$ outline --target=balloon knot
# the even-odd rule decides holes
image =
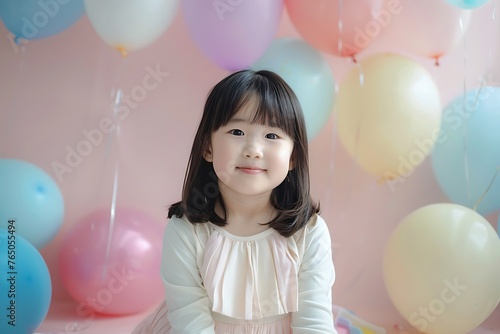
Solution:
[[[22,43],[22,41],[21,37],[17,36],[14,36],[13,39],[14,43],[18,45],[21,45]]]
[[[119,46],[115,47],[116,50],[120,52],[123,58],[126,58],[128,55],[128,53],[125,47],[121,46]]]
[[[437,55],[435,58],[434,56],[435,62],[436,63],[434,63],[436,67],[439,67],[440,65],[439,61],[439,57]]]

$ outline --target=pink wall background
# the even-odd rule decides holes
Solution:
[[[160,221],[165,221],[167,205],[179,199],[188,154],[208,90],[218,81],[229,73],[215,65],[201,53],[190,37],[180,10],[173,23],[163,36],[150,46],[132,53],[125,60],[100,39],[85,16],[72,27],[53,37],[27,42],[23,51],[9,40],[9,32],[0,24],[0,157],[26,160],[39,166],[57,181],[57,176],[51,166],[54,161],[65,163],[67,146],[74,148],[85,138],[83,131],[98,128],[100,119],[111,116],[112,92],[119,87],[126,93],[141,83],[149,68],[158,68],[169,74],[124,120],[118,146],[120,170],[117,204],[136,207],[153,215]],[[322,214],[330,228],[338,279],[334,288],[334,303],[353,310],[367,320],[391,328],[395,323],[408,327],[389,300],[382,277],[383,250],[391,233],[400,221],[413,210],[428,204],[448,201],[435,181],[428,158],[404,183],[399,183],[393,191],[361,170],[342,148],[337,137],[334,112],[320,134],[310,142],[313,196],[322,203]],[[63,226],[55,239],[41,251],[50,269],[54,288],[52,306],[48,320],[62,314],[70,314],[74,307],[59,278],[56,257],[62,239],[68,228],[86,214],[110,202],[112,170],[104,166],[105,144],[101,143],[70,173],[65,174],[58,184],[64,196],[66,208]],[[493,14],[497,2],[493,1],[473,12],[469,28],[465,36],[466,48],[462,44],[442,58],[440,67],[434,66],[433,60],[409,55],[428,69],[438,85],[444,104],[462,92],[465,85],[468,89],[478,86],[480,77],[491,75],[500,80],[500,76],[490,65],[494,63],[499,36],[498,19]],[[354,66],[351,61],[325,54],[337,82]],[[380,35],[359,59],[380,51],[399,51]],[[298,36],[285,11],[279,29],[278,36]],[[483,331],[500,332],[500,311],[498,308],[485,323]],[[487,218],[493,223],[498,219],[495,213]],[[66,312],[56,305],[66,305]],[[97,333],[90,328],[87,333]]]

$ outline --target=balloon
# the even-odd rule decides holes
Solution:
[[[384,37],[392,45],[398,48],[398,50],[411,53],[420,56],[432,58],[438,63],[440,58],[463,42],[463,35],[467,29],[470,17],[470,11],[464,10],[451,6],[443,0],[420,0],[416,1],[404,1],[404,5],[399,6],[399,14],[391,16],[390,23],[386,27],[384,33]]]
[[[278,29],[283,9],[283,0],[253,0],[249,1],[241,0],[184,0],[182,4],[183,14],[190,33],[195,43],[210,60],[223,69],[234,71],[248,67],[260,57],[271,43]]]
[[[441,334],[445,333],[464,334],[479,326],[494,310],[500,299],[500,240],[490,223],[483,217],[471,209],[454,204],[432,204],[419,209],[406,216],[390,237],[386,246],[383,264],[384,283],[395,307],[408,322],[421,331],[430,334]]]
[[[23,38],[28,40],[39,39],[51,36],[63,31],[73,25],[85,13],[84,9],[83,0],[47,0],[43,1],[39,0],[2,0],[0,3],[0,17],[3,22],[9,31],[17,37]]]
[[[292,38],[281,38],[275,40],[268,49],[252,66],[253,69],[258,70],[264,69],[274,71],[284,79],[290,86],[298,97],[303,110],[309,139],[311,139],[320,131],[327,121],[333,108],[333,102],[335,94],[335,81],[330,67],[328,63],[320,53],[306,43],[298,39]]]
[[[156,221],[147,214],[131,208],[117,208],[111,235],[110,231],[110,213],[106,210],[98,210],[86,216],[74,225],[64,237],[59,254],[59,266],[63,285],[72,297],[78,302],[77,313],[81,316],[92,316],[96,313],[112,315],[123,315],[137,313],[147,309],[160,301],[164,295],[160,272],[162,238],[164,225]]]
[[[382,0],[358,0],[354,1],[334,0],[286,0],[286,7],[292,22],[302,37],[314,47],[324,52],[338,56],[347,57],[353,57],[371,44],[372,39],[377,37],[386,24],[380,15],[381,11]]]
[[[439,91],[430,74],[417,62],[396,54],[377,54],[363,60],[358,67],[354,67],[346,76],[340,84],[336,105],[338,112],[337,124],[339,137],[344,147],[362,168],[369,173],[389,181],[411,175],[413,171],[430,153],[434,145],[441,121],[441,105]]]
[[[500,209],[500,174],[500,146],[500,114],[497,109],[500,104],[500,87],[483,86],[458,97],[451,101],[443,111],[441,132],[432,155],[432,166],[438,182],[442,190],[452,202],[472,208],[478,203],[476,210],[485,215]]]
[[[38,167],[28,162],[14,159],[0,159],[0,228],[7,228],[8,220],[15,220],[17,225],[17,233],[40,250],[53,239],[61,227],[64,214],[64,203],[62,195],[57,185],[50,176]]]
[[[500,238],[500,213],[498,217],[497,228],[497,233]]]
[[[0,228],[0,292],[0,307],[2,311],[2,320],[0,324],[0,333],[18,334],[33,333],[44,320],[48,312],[51,300],[52,288],[50,275],[46,264],[43,258],[36,248],[21,236],[17,234],[17,223],[9,223],[9,227],[5,230]]]
[[[472,9],[477,8],[487,3],[490,0],[445,0],[449,3],[460,8],[467,9]]]
[[[92,25],[101,38],[110,46],[121,52],[123,56],[127,56],[128,52],[146,47],[155,41],[164,33],[171,23],[176,13],[178,5],[178,0],[85,0],[85,9]]]

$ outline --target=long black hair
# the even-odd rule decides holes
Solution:
[[[310,185],[308,155],[308,144],[305,123],[300,103],[289,85],[278,75],[270,71],[242,70],[231,74],[214,86],[206,101],[203,114],[193,144],[184,181],[181,201],[170,206],[168,213],[168,217],[185,215],[192,223],[202,223],[211,222],[219,226],[225,226],[226,220],[215,213],[215,205],[218,200],[225,212],[224,202],[218,188],[218,179],[211,163],[203,158],[209,148],[212,134],[222,126],[226,125],[239,109],[251,99],[256,98],[257,106],[253,121],[282,129],[293,140],[294,146],[291,158],[293,168],[282,183],[271,192],[271,203],[277,214],[268,224],[282,235],[288,237],[300,230],[315,213],[319,212],[319,206],[313,202],[310,193]]]

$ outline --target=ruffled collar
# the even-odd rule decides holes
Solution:
[[[251,236],[245,237],[233,235],[221,227],[211,224],[213,229],[206,243],[201,274],[208,294],[213,304],[212,311],[234,318],[246,320],[256,320],[297,311],[298,307],[298,253],[296,247],[275,230],[271,228]]]

